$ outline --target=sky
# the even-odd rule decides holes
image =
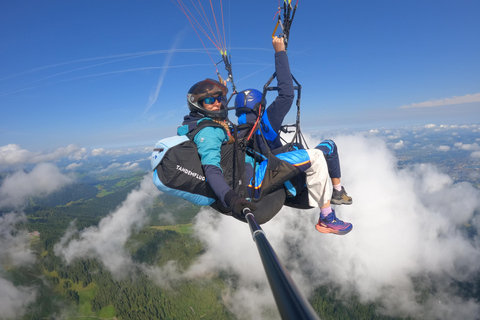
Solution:
[[[0,149],[32,152],[54,152],[60,149],[96,150],[124,147],[151,147],[163,137],[174,135],[188,109],[185,99],[188,89],[197,81],[216,77],[215,63],[222,59],[211,42],[203,36],[199,37],[174,1],[75,0],[67,1],[53,0],[43,1],[23,0],[0,2]],[[302,86],[301,99],[302,127],[305,132],[326,128],[373,127],[395,124],[429,124],[478,123],[480,112],[480,43],[477,39],[480,32],[480,2],[472,0],[447,1],[443,0],[405,1],[366,0],[362,1],[300,1],[290,32],[288,52],[292,73]],[[276,22],[277,1],[223,1],[223,17],[226,43],[231,56],[234,80],[239,90],[250,88],[261,89],[274,70],[271,36]],[[221,21],[219,1],[213,1],[217,19]],[[217,70],[227,77],[220,63]],[[274,100],[274,93],[269,93],[267,101]],[[209,8],[208,1],[202,0],[205,9]],[[191,2],[183,1],[191,8]]]

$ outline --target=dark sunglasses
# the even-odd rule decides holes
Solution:
[[[202,103],[207,104],[213,104],[215,101],[220,102],[222,101],[222,96],[217,96],[219,97],[208,97],[202,100]]]

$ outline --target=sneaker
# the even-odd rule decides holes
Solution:
[[[316,230],[322,233],[333,233],[339,235],[344,235],[348,233],[353,229],[353,224],[346,222],[344,222],[336,217],[334,209],[326,218],[320,219],[316,226]]]
[[[349,196],[347,194],[343,186],[342,185],[341,191],[339,191],[335,189],[333,189],[333,195],[332,193],[331,203],[337,205],[345,204],[348,205],[352,204],[352,198]]]

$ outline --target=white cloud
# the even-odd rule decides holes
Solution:
[[[129,148],[113,149],[107,150],[103,148],[99,148],[95,149],[92,150],[92,156],[99,156],[104,155],[117,156],[133,154],[140,153],[149,153],[153,152],[151,147],[137,147],[135,148]]]
[[[105,150],[106,149],[100,148],[96,149],[93,149],[91,153],[93,157],[94,156],[99,156],[103,154],[104,154]]]
[[[122,169],[125,170],[134,170],[139,168],[139,164],[137,163],[126,162],[125,164],[124,162]]]
[[[106,168],[100,171],[102,172],[114,169],[120,168],[121,166],[122,165],[118,163],[114,163],[110,165]]]
[[[29,304],[35,301],[36,296],[36,292],[33,288],[29,287],[25,287],[21,286],[15,287],[13,283],[5,279],[0,278],[0,312],[2,319],[19,319],[25,314],[26,308]]]
[[[80,163],[72,163],[66,167],[66,170],[73,170],[77,168],[82,166],[82,164]]]
[[[480,146],[476,143],[470,144],[465,144],[461,142],[457,142],[459,143],[455,143],[454,146],[459,149],[469,151],[475,151],[480,150]]]
[[[72,177],[62,174],[55,165],[48,163],[42,163],[35,166],[31,172],[25,172],[20,170],[11,175],[6,177],[0,187],[0,207],[12,207],[22,206],[27,199],[32,196],[45,196],[74,181]]]
[[[395,140],[400,139],[401,135],[397,133],[398,134],[393,135],[393,134],[387,136],[387,138],[391,140]]]
[[[34,262],[35,257],[30,248],[28,234],[26,230],[19,230],[15,227],[19,222],[23,222],[25,219],[24,213],[19,213],[11,212],[0,217],[0,266],[11,266],[15,267],[28,265]],[[19,319],[25,312],[25,307],[36,299],[36,289],[33,287],[20,286],[16,288],[13,283],[1,277],[0,278],[0,317],[3,319]]]
[[[394,149],[400,149],[404,147],[404,142],[405,141],[402,140],[398,141],[398,142],[394,144]]]
[[[37,152],[31,152],[25,149],[22,149],[19,145],[13,144],[8,144],[0,147],[0,165],[5,165],[34,164],[44,162],[57,160],[66,157],[70,159],[79,160],[85,159],[86,155],[86,149],[73,145],[69,145],[66,147],[59,148],[53,152],[44,154]]]
[[[450,146],[442,145],[438,147],[437,150],[439,151],[443,151],[445,152],[450,150],[451,148]]]
[[[75,259],[88,257],[95,258],[103,262],[104,266],[117,276],[124,276],[133,263],[129,254],[125,251],[124,246],[131,234],[142,228],[146,222],[146,210],[152,205],[154,200],[160,193],[153,184],[151,179],[151,175],[147,175],[141,183],[139,188],[132,191],[127,197],[121,206],[100,221],[98,225],[87,228],[79,232],[78,238],[72,239],[72,236],[77,233],[72,226],[69,230],[55,246],[55,254],[64,258],[69,263]]]
[[[0,217],[0,264],[5,265],[22,266],[33,262],[35,259],[33,252],[30,250],[29,245],[28,233],[24,230],[17,230],[15,226],[20,222],[24,222],[25,218],[24,213],[19,213],[11,212]]]
[[[174,55],[180,42],[183,37],[183,32],[176,36],[171,48],[168,53],[164,62],[164,65],[158,80],[154,91],[150,94],[148,103],[143,113],[146,114],[149,110],[156,102],[164,81],[166,75]]]
[[[399,108],[416,108],[431,107],[435,107],[449,105],[463,104],[465,103],[480,102],[480,92],[475,94],[469,94],[462,96],[455,96],[450,98],[446,98],[438,100],[432,100],[419,103],[413,103],[409,105],[404,105]]]
[[[471,157],[476,158],[480,158],[480,151],[474,151],[476,152],[472,152],[470,155]]]
[[[126,171],[131,170],[135,170],[139,168],[139,164],[135,162],[132,162],[128,161],[122,164],[116,162],[111,164],[106,168],[101,170],[100,172],[105,172],[111,170],[122,170]]]
[[[30,152],[24,149],[21,149],[19,145],[13,144],[7,144],[9,145],[1,146],[0,149],[0,165],[10,165],[19,163],[23,163],[29,158]]]

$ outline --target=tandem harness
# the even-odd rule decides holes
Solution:
[[[238,126],[241,130],[239,138],[236,125],[234,126],[233,135],[235,139],[234,143],[223,145],[221,149],[221,167],[227,184],[241,197],[248,198],[257,205],[258,210],[255,214],[258,223],[263,223],[271,219],[281,208],[285,204],[286,195],[283,184],[301,173],[298,169],[287,162],[279,159],[268,149],[265,157],[254,148],[256,138],[249,140],[242,136],[249,132],[252,125],[247,125]],[[211,120],[203,120],[186,135],[169,137],[158,141],[151,156],[151,162],[153,173],[153,181],[159,190],[165,193],[182,198],[198,205],[209,206],[226,215],[232,215],[231,209],[225,206],[216,196],[206,179],[198,153],[197,146],[192,140],[200,130],[208,126],[225,128],[222,125]],[[248,186],[245,167],[245,159],[246,153],[256,159],[255,163],[268,159],[265,175],[259,190],[255,190],[255,182],[252,183],[253,188]],[[240,220],[245,221],[243,217],[235,217]]]

